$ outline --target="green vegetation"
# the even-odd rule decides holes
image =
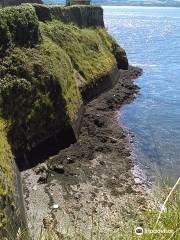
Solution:
[[[13,45],[17,45],[31,47],[38,43],[40,39],[39,30],[38,25],[39,27],[38,19],[35,12],[34,8],[30,5],[27,5],[23,7],[11,7],[0,9],[0,37],[1,35],[0,42],[0,54],[1,54],[9,47]]]
[[[104,29],[92,29],[84,28],[86,29],[81,29],[73,25],[68,24],[68,25],[58,21],[54,21],[46,23],[41,23],[41,27],[42,35],[48,37],[60,47],[63,48],[70,58],[74,67],[81,75],[86,80],[86,84],[88,84],[92,81],[94,81],[110,72],[115,65],[116,61],[114,56],[111,51],[112,40]]]
[[[0,68],[1,84],[2,108],[1,112],[4,118],[11,120],[12,126],[10,133],[10,137],[13,148],[13,150],[17,150],[20,148],[25,150],[31,147],[31,144],[39,139],[45,138],[50,135],[53,135],[57,129],[61,129],[69,120],[74,118],[80,103],[80,94],[76,86],[73,67],[67,54],[60,48],[48,39],[44,38],[42,44],[34,48],[14,48],[7,52],[5,57],[2,59]]]
[[[0,119],[0,230],[6,225],[8,221],[7,217],[6,208],[4,204],[4,200],[7,199],[7,196],[11,196],[14,189],[13,188],[14,183],[13,182],[13,175],[14,177],[13,168],[13,158],[10,145],[8,144],[7,137],[7,123],[2,119]]]
[[[176,188],[169,187],[166,183],[161,183],[160,188],[158,187],[153,194],[153,206],[152,201],[148,209],[143,212],[139,212],[139,224],[131,222],[122,224],[118,230],[118,232],[113,234],[107,239],[114,240],[179,240],[180,238],[180,196],[179,185],[176,185]],[[139,235],[139,236],[135,234],[135,227],[142,227],[145,234]]]
[[[156,198],[155,202],[155,206],[154,209],[150,209],[145,212],[143,221],[144,223],[142,226],[144,230],[144,234],[139,238],[137,237],[134,239],[151,240],[179,240],[180,238],[180,179],[178,179],[176,183],[173,187],[169,187],[169,185],[165,182],[161,182],[159,186],[155,189],[154,196]],[[154,233],[150,232],[148,234],[148,230],[154,230]],[[159,234],[158,231],[163,231]]]
[[[4,196],[13,191],[11,181],[12,183],[13,173],[12,164],[13,156],[12,154],[10,145],[8,144],[7,137],[7,126],[6,122],[2,119],[0,119],[0,147],[1,145],[0,152],[0,164],[1,168],[0,181],[0,197],[4,197]],[[6,183],[5,183],[4,179],[6,179]],[[5,178],[3,177],[6,176]]]

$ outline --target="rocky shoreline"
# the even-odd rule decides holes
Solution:
[[[135,221],[136,217],[134,209],[144,210],[145,204],[145,196],[140,187],[134,180],[132,172],[133,163],[130,159],[130,152],[128,149],[128,140],[125,131],[118,125],[117,118],[117,111],[122,104],[128,103],[134,99],[135,95],[138,91],[138,87],[131,81],[141,75],[142,70],[131,66],[128,71],[120,70],[120,77],[118,82],[114,88],[98,97],[87,105],[79,138],[77,142],[64,150],[60,151],[58,155],[50,157],[45,163],[39,165],[33,169],[27,170],[22,173],[24,185],[25,201],[30,229],[32,234],[36,237],[42,228],[46,228],[47,222],[62,236],[69,236],[73,238],[77,233],[83,233],[89,239],[98,234],[101,239],[108,239],[108,236],[117,231],[119,231],[121,222],[128,222],[129,218]]]

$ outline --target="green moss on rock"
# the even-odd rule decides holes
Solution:
[[[11,150],[11,148],[7,140],[7,128],[8,130],[7,124],[4,119],[0,119],[0,167],[1,171],[0,178],[0,195],[1,197],[5,196],[9,193],[12,192],[13,188],[12,187],[13,171],[12,165],[13,157]],[[3,180],[6,179],[6,182]],[[6,176],[6,178],[3,177]]]
[[[85,80],[85,85],[89,84],[92,81],[94,81],[103,76],[109,73],[115,65],[116,61],[114,56],[110,48],[107,43],[109,36],[107,32],[103,29],[98,29],[100,28],[95,29],[87,28],[81,29],[73,25],[69,24],[64,24],[59,21],[53,21],[40,24],[42,36],[46,36],[54,42],[60,47],[65,50],[70,58],[75,69],[82,75]],[[104,38],[107,38],[105,42],[102,37],[102,31]]]
[[[124,49],[122,48],[114,41],[112,45],[112,51],[116,59],[118,68],[121,69],[127,70],[129,65],[126,53]]]
[[[13,156],[11,150],[11,148],[7,140],[7,124],[4,120],[0,118],[0,233],[2,228],[6,227],[8,223],[8,219],[6,205],[7,197],[11,196],[13,194],[14,188],[14,177],[13,160]]]
[[[104,29],[100,28],[99,31],[99,35],[100,33],[103,42],[105,42],[111,52],[114,56],[115,57],[118,68],[121,69],[127,70],[129,66],[128,61],[128,59],[125,50],[117,43],[115,39],[110,36]]]
[[[7,52],[5,57],[1,60],[0,72],[1,80],[0,87],[2,99],[2,114],[4,118],[11,120],[12,126],[9,133],[11,142],[14,150],[17,151],[18,149],[25,150],[30,149],[35,144],[42,139],[55,134],[59,130],[63,128],[71,120],[75,119],[81,100],[80,94],[76,84],[74,70],[70,60],[66,53],[54,43],[48,39],[44,38],[43,43],[35,48],[15,48]]]
[[[0,239],[16,239],[17,233],[19,229],[26,229],[26,222],[23,201],[22,188],[20,180],[20,174],[15,164],[14,157],[12,153],[11,147],[8,140],[8,133],[10,125],[10,122],[0,118]],[[28,232],[25,231],[26,239],[28,239]]]

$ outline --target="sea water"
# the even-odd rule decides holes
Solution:
[[[135,136],[134,140],[133,153],[136,157],[136,163],[140,165],[144,170],[152,176],[159,175],[174,182],[180,176],[180,8],[141,7],[104,7],[104,15],[106,28],[109,32],[127,52],[128,58],[131,65],[138,66],[142,68],[144,72],[142,76],[135,82],[140,88],[139,96],[131,103],[122,107],[119,111],[119,121],[132,132]]]

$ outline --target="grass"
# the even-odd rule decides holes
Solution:
[[[23,7],[9,7],[1,9],[0,10],[0,37],[1,35],[0,42],[0,54],[3,54],[6,49],[13,45],[28,46],[32,47],[40,41],[39,28],[39,23],[34,9],[31,5],[27,5]]]
[[[13,157],[12,155],[11,148],[7,140],[7,123],[2,119],[0,119],[0,147],[1,145],[0,152],[0,164],[1,168],[0,181],[0,195],[1,197],[5,196],[11,192],[12,192],[12,182],[13,176],[12,161]],[[6,179],[6,183],[4,183],[4,175],[7,175],[5,179]],[[7,182],[7,186],[6,184]]]
[[[154,198],[154,206],[150,206],[144,213],[140,213],[140,220],[139,225],[133,226],[129,229],[130,228],[123,228],[124,235],[120,234],[120,236],[116,235],[109,239],[118,240],[122,239],[123,240],[132,239],[139,240],[137,239],[146,240],[170,240],[168,239],[179,240],[180,238],[180,192],[176,184],[176,188],[169,188],[168,185],[163,183],[160,187],[160,189],[156,189],[156,191],[153,196]],[[135,228],[141,226],[145,233],[139,236],[135,234]],[[169,195],[169,198],[166,197]]]
[[[46,23],[41,23],[40,27],[42,34],[48,37],[66,52],[70,58],[74,67],[83,77],[86,81],[86,85],[93,81],[94,81],[110,72],[113,67],[115,66],[116,62],[114,55],[111,51],[110,46],[112,44],[112,40],[107,32],[103,29],[91,29],[87,28],[81,29],[73,25],[69,24],[64,24],[59,21],[54,21]]]
[[[179,240],[180,238],[180,192],[179,190],[180,178],[173,187],[169,187],[167,183],[163,182],[154,190],[153,194],[153,198],[150,203],[149,207],[144,211],[140,211],[138,212],[139,216],[136,222],[130,220],[126,221],[119,220],[116,227],[109,233],[99,234],[104,231],[101,227],[93,224],[93,215],[92,220],[91,232],[87,238],[87,233],[88,232],[84,233],[77,229],[71,236],[66,235],[59,239],[66,240]],[[54,240],[58,239],[58,237],[55,232],[52,231],[52,229],[44,229],[37,240]],[[142,227],[144,231],[144,234],[138,236],[135,232],[135,227]],[[135,208],[134,211],[137,211]]]
[[[11,197],[13,193],[14,189],[14,185],[13,181],[14,179],[13,166],[13,154],[12,156],[11,148],[7,140],[7,124],[4,120],[0,118],[0,232],[3,227],[7,225],[9,221],[8,219],[6,205],[4,205],[4,202],[8,203],[7,197]]]

